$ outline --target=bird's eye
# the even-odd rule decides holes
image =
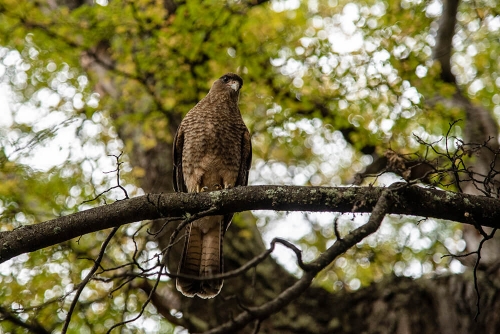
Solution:
[[[223,76],[222,80],[223,80],[224,83],[227,83],[229,81],[229,77],[227,76]]]

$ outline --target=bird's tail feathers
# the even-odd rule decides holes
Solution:
[[[202,277],[208,277],[222,273],[223,269],[222,242],[222,226],[222,216],[211,216],[202,218],[199,220],[213,220],[217,219],[217,223],[210,225],[214,228],[204,229],[198,221],[194,222],[187,227],[186,232],[186,239],[182,256],[178,272],[180,274]],[[186,296],[191,297],[197,295],[201,298],[213,298],[219,293],[223,284],[223,279],[215,280],[199,281],[186,278],[177,278],[176,282],[176,286],[179,291]],[[210,223],[207,221],[201,224]]]

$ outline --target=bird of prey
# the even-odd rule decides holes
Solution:
[[[244,81],[237,75],[232,73],[227,73],[214,82],[208,94],[190,110],[182,121],[175,136],[173,150],[174,172],[174,189],[178,192],[198,192],[213,191],[247,185],[252,153],[250,134],[243,121],[238,105],[239,93]],[[201,278],[223,273],[223,237],[232,219],[232,213],[227,215],[209,216],[198,219],[187,226],[185,244],[178,270],[179,274],[201,277]],[[186,296],[191,297],[196,295],[202,298],[213,298],[221,291],[223,280],[211,280],[201,281],[178,277],[176,283],[177,289]]]

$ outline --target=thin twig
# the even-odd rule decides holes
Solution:
[[[138,315],[132,318],[118,323],[113,325],[107,332],[107,334],[111,333],[112,330],[128,323],[134,322],[142,316],[145,310],[145,309],[150,302],[159,284],[161,276],[161,274],[165,266],[164,264],[161,264],[159,270],[157,277],[155,281],[155,284],[151,290],[145,302],[144,302]]]
[[[98,270],[108,244],[117,231],[118,231],[119,227],[114,227],[102,245],[98,256],[94,263],[94,264],[90,271],[79,285],[78,289],[72,302],[69,310],[61,333],[64,334],[66,333],[73,313],[79,298],[83,290],[94,274]]]
[[[299,267],[305,271],[309,271],[313,269],[313,267],[303,262],[302,257],[301,250],[294,245],[288,241],[280,238],[274,238],[271,242],[270,248],[258,255],[253,258],[240,267],[234,270],[229,271],[222,274],[201,277],[197,276],[181,274],[166,273],[167,276],[173,278],[183,278],[190,279],[196,281],[208,281],[231,278],[236,277],[240,275],[250,269],[255,267],[267,258],[275,249],[276,244],[281,244],[286,247],[290,249],[295,253]]]
[[[484,237],[481,241],[478,246],[477,253],[477,258],[474,267],[473,272],[474,282],[474,286],[476,293],[477,298],[476,301],[476,313],[474,318],[477,323],[478,318],[480,314],[480,293],[478,283],[477,272],[479,265],[481,257],[481,251],[483,246],[485,242],[493,237],[497,229],[493,229],[491,233],[486,237]]]

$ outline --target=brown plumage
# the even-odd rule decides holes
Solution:
[[[174,141],[174,189],[179,192],[194,192],[211,191],[247,185],[251,159],[251,147],[250,134],[243,121],[238,106],[238,97],[243,81],[237,74],[228,73],[215,81],[207,96],[191,109],[182,121],[177,131]],[[191,223],[186,229],[186,238],[178,273],[202,277],[208,277],[223,272],[223,236],[231,221],[233,214],[204,217]],[[186,296],[191,297],[197,295],[202,298],[213,298],[220,292],[223,280],[197,281],[178,277],[176,284],[177,289]]]

